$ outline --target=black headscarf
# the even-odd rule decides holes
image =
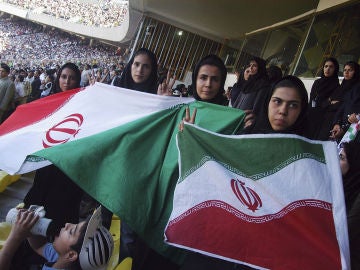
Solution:
[[[335,90],[339,85],[338,73],[339,71],[339,64],[338,62],[335,58],[331,57],[325,59],[322,66],[324,67],[325,63],[329,61],[333,63],[335,67],[334,74],[330,77],[325,77],[324,71],[323,67],[321,73],[321,78],[316,80],[313,85],[311,90],[310,97],[310,102],[315,101],[316,101],[316,107],[323,105],[324,101],[327,104],[328,99]]]
[[[155,54],[149,50],[145,48],[141,48],[137,50],[133,56],[127,64],[120,78],[119,84],[115,85],[117,86],[125,88],[139,91],[144,92],[156,94],[157,92],[157,58]],[[135,57],[142,54],[144,54],[148,56],[151,62],[151,72],[149,78],[145,82],[141,83],[135,83],[132,77],[131,72],[131,68]]]
[[[351,211],[350,210],[356,198],[360,192],[360,144],[351,140],[350,142],[343,144],[343,148],[345,152],[347,157],[346,156],[349,166],[349,170],[343,177],[344,190],[345,200],[347,211]]]
[[[248,80],[244,80],[243,76],[241,75],[239,76],[238,83],[239,88],[240,86],[240,91],[244,92],[245,93],[249,93],[255,91],[259,89],[258,85],[261,80],[264,80],[268,82],[268,77],[266,67],[266,62],[264,59],[257,57],[252,57],[249,62],[247,66],[249,66],[250,62],[254,61],[256,62],[258,66],[258,70],[256,74],[252,75],[249,76]]]
[[[332,99],[330,100],[335,100],[342,101],[342,100],[344,96],[359,80],[360,75],[359,64],[353,61],[349,61],[344,64],[344,69],[346,65],[347,66],[350,66],[353,70],[354,68],[354,74],[352,78],[348,80],[343,79],[341,84],[333,93],[330,98]]]
[[[303,135],[307,112],[308,100],[308,94],[306,89],[303,83],[300,79],[295,76],[288,75],[284,77],[275,83],[265,101],[264,108],[259,113],[256,117],[255,124],[247,129],[242,133],[251,134],[256,134],[279,133],[292,134]],[[285,130],[278,132],[273,130],[269,121],[268,114],[268,109],[271,98],[275,90],[281,87],[287,87],[296,89],[301,99],[301,111],[296,121],[292,126]]]
[[[51,92],[55,93],[62,92],[61,87],[60,89],[59,81],[62,71],[66,68],[68,68],[74,71],[75,72],[76,86],[73,88],[75,89],[80,87],[81,76],[81,72],[76,64],[69,62],[67,63],[66,63],[62,66],[60,68],[57,72],[57,74],[56,78],[54,82],[53,89]]]
[[[197,100],[220,105],[225,105],[226,101],[226,99],[224,96],[224,91],[225,93],[224,87],[226,79],[227,74],[227,70],[224,64],[224,63],[218,56],[214,55],[208,55],[200,60],[196,65],[193,71],[192,76],[192,81],[193,97]],[[200,68],[205,65],[215,66],[219,68],[221,76],[221,82],[219,91],[213,99],[209,100],[202,100],[199,96],[196,89],[196,84],[197,78]]]

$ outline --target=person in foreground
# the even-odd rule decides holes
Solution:
[[[308,101],[308,97],[306,89],[301,80],[294,76],[286,76],[275,84],[266,100],[265,109],[261,111],[258,115],[248,114],[252,116],[245,119],[245,127],[240,134],[255,134],[282,133],[302,135],[307,111]],[[190,253],[186,258],[184,263],[180,269],[183,270],[193,270],[210,269],[214,270],[241,269],[252,269],[250,267],[225,261],[215,258],[208,257],[198,253]],[[189,109],[187,109],[185,118],[182,120],[194,124],[196,115],[202,112],[194,110],[190,117]],[[183,131],[183,121],[179,126],[179,130]]]
[[[342,144],[341,150],[339,154],[341,172],[343,177],[344,194],[347,216],[350,249],[351,269],[360,269],[360,259],[358,255],[360,251],[360,188],[360,143],[354,141],[350,141]]]
[[[308,97],[306,89],[302,81],[297,77],[289,75],[282,78],[272,88],[266,100],[264,108],[258,115],[251,119],[254,123],[243,130],[240,134],[255,134],[278,133],[304,135],[306,126],[306,118],[308,102]]]
[[[58,269],[90,270],[101,269],[105,269],[112,254],[114,244],[112,236],[108,230],[101,225],[101,208],[98,208],[88,220],[76,224],[66,223],[59,235],[55,239],[53,243],[45,243],[36,236],[30,234],[31,228],[35,225],[39,218],[33,211],[23,209],[19,209],[16,223],[13,226],[9,236],[3,249],[0,253],[0,268],[3,270],[9,269],[12,256],[16,250],[17,246],[27,237],[30,245],[39,255],[44,257],[47,261],[42,268],[43,270]]]

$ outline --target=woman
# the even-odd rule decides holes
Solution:
[[[192,74],[192,88],[195,89],[193,96],[196,100],[221,105],[227,105],[227,101],[224,95],[225,92],[224,87],[226,79],[227,73],[226,67],[223,62],[218,56],[214,55],[208,55],[200,60],[195,67]]]
[[[243,78],[241,75],[238,81],[233,87],[232,92],[233,92],[231,101],[232,107],[237,108],[243,110],[250,110],[254,113],[257,114],[260,109],[264,106],[264,98],[267,94],[270,89],[270,84],[268,80],[265,60],[258,57],[253,57],[250,61],[247,68],[245,69]]]
[[[77,65],[73,63],[69,62],[68,62],[61,67],[57,73],[57,77],[56,77],[52,93],[57,93],[73,89],[79,88],[80,86],[81,77],[81,73]]]
[[[226,99],[223,95],[225,82],[227,73],[226,68],[222,60],[215,55],[208,55],[200,60],[194,68],[192,78],[192,86],[194,90],[194,98],[197,100],[222,105],[226,105]],[[133,269],[178,269],[178,266],[174,264],[167,259],[161,256],[147,246],[141,239],[137,238],[134,242],[127,243],[129,250],[133,250]],[[172,95],[172,88],[173,82],[169,73],[168,73],[165,81],[158,86],[158,95]],[[122,236],[125,233],[128,238],[132,237],[129,231],[124,232],[122,228]]]
[[[328,104],[328,100],[333,93],[339,86],[339,81],[338,77],[339,67],[338,61],[334,58],[331,57],[324,60],[322,71],[321,78],[316,80],[313,85],[310,93],[309,110],[309,120],[307,132],[308,132],[308,137],[312,139],[327,140],[329,137],[329,125],[323,125],[325,118],[326,108]]]
[[[349,237],[350,249],[351,269],[360,269],[360,258],[358,255],[360,252],[360,186],[360,144],[356,142],[352,141],[351,142],[342,144],[342,149],[339,156],[340,158],[340,166],[343,177],[344,192],[347,215]]]
[[[52,239],[59,234],[61,228],[68,222],[75,224],[79,222],[79,211],[81,199],[83,195],[83,190],[79,187],[66,175],[54,165],[51,165],[37,170],[35,176],[33,184],[29,191],[24,198],[25,208],[27,208],[31,205],[39,205],[44,206],[46,213],[46,217],[53,220],[52,226],[48,229],[47,234],[48,238]],[[72,63],[66,63],[60,68],[53,88],[55,92],[63,92],[80,87],[80,77],[81,73],[76,65]],[[28,269],[29,265],[35,263],[44,261],[36,255],[26,243],[18,251],[13,261],[14,269]]]
[[[208,55],[203,58],[198,62],[194,68],[192,75],[192,83],[189,87],[193,89],[193,96],[196,100],[215,104],[227,106],[227,100],[224,94],[225,92],[224,87],[226,79],[227,73],[226,67],[223,62],[218,56],[214,55]],[[158,90],[158,94],[163,95],[172,95],[172,86],[175,81],[171,81],[170,74],[169,72],[165,81],[159,85]]]
[[[139,91],[144,92],[155,94],[157,93],[157,59],[154,53],[149,50],[145,48],[141,48],[136,51],[134,55],[128,63],[125,68],[120,78],[119,83],[114,86],[116,86]]]
[[[267,98],[266,97],[265,109],[260,112],[256,117],[255,123],[244,130],[240,133],[252,134],[259,133],[263,134],[268,133],[282,133],[304,135],[304,130],[306,123],[306,118],[308,102],[308,96],[307,91],[302,81],[297,77],[289,75],[282,78],[274,85]]]
[[[349,62],[344,66],[344,78],[343,85],[344,82],[347,90],[342,98],[344,102],[339,101],[341,104],[337,111],[333,120],[333,126],[331,132],[331,138],[335,140],[340,141],[342,137],[347,130],[351,123],[348,119],[349,115],[356,114],[360,114],[360,82],[359,84],[360,70],[359,65],[355,62]],[[349,77],[351,79],[345,79]],[[346,71],[346,78],[345,76]]]
[[[266,100],[266,108],[258,115],[254,124],[245,129],[247,134],[264,133],[286,133],[302,135],[303,131],[303,126],[306,120],[306,115],[308,103],[308,95],[305,87],[301,80],[294,76],[285,76],[275,84]],[[194,253],[190,253],[185,260],[182,270],[191,270],[195,269],[199,270],[206,269],[218,270],[237,269],[252,269],[252,268],[217,259]],[[196,111],[194,112],[191,118],[187,109],[187,114],[184,120],[194,124]],[[181,123],[179,129],[182,130],[182,126]]]
[[[335,115],[341,106],[343,102],[345,96],[351,89],[356,83],[359,79],[359,66],[356,62],[350,61],[345,63],[343,72],[344,78],[342,82],[338,88],[332,93],[327,102],[324,102],[324,113],[323,111],[324,116],[323,120],[321,124],[320,131],[318,139],[322,140],[326,140],[330,138],[329,132],[333,128]]]

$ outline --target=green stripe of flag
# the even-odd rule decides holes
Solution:
[[[190,159],[187,152],[182,153],[181,166],[181,181],[208,161],[213,160],[221,164],[229,170],[239,175],[255,180],[262,178],[275,173],[294,161],[306,158],[314,159],[319,162],[325,163],[325,158],[322,145],[318,144],[310,143],[304,140],[296,138],[276,138],[269,136],[268,138],[260,140],[256,138],[239,138],[241,137],[231,138],[206,132],[192,126],[187,125],[183,132],[178,134],[178,140],[179,148],[189,150],[191,149],[192,158]],[[247,153],[246,157],[241,156],[243,153]],[[214,153],[211,157],[208,152]],[[204,151],[205,148],[210,151]],[[182,138],[186,136],[186,140]]]

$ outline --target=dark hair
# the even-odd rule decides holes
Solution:
[[[52,92],[57,93],[62,91],[59,84],[59,80],[62,72],[65,68],[68,68],[74,71],[75,73],[76,84],[75,88],[79,88],[80,86],[81,77],[81,73],[77,65],[73,63],[69,62],[60,67],[61,68],[57,71],[57,75],[54,84],[55,90]]]
[[[199,61],[196,65],[193,71],[192,76],[192,85],[193,95],[196,100],[203,101],[199,96],[198,97],[196,83],[198,74],[201,67],[205,65],[215,66],[219,68],[221,77],[220,80],[220,88],[218,92],[214,98],[210,100],[206,100],[205,102],[213,103],[223,105],[224,103],[224,99],[225,99],[223,95],[225,91],[224,92],[224,87],[227,75],[227,70],[225,66],[223,61],[217,56],[212,54],[207,56],[206,56]]]
[[[283,87],[287,87],[296,89],[300,96],[301,100],[301,111],[307,110],[306,109],[308,105],[308,93],[304,85],[304,84],[298,77],[290,75],[285,76],[276,82],[273,87],[271,93],[271,97],[277,88]]]
[[[344,69],[346,65],[350,66],[354,71],[354,74],[352,79],[358,81],[360,76],[360,69],[359,64],[354,61],[349,61],[344,64]]]
[[[156,94],[157,92],[157,71],[158,73],[157,64],[157,58],[155,54],[151,51],[145,48],[141,48],[137,50],[125,67],[120,78],[120,81],[118,86],[123,87],[129,89]],[[131,68],[135,58],[135,57],[139,55],[146,55],[149,57],[151,64],[151,72],[149,78],[145,82],[141,83],[135,83],[133,79],[132,80]]]
[[[78,239],[76,243],[70,246],[71,249],[77,252],[78,256],[77,260],[74,262],[74,266],[71,268],[80,269],[81,269],[79,258],[79,253],[80,255],[82,245],[84,241],[86,230],[87,226],[88,226],[91,215],[86,218],[84,225],[80,228],[79,235]]]
[[[1,68],[2,68],[8,73],[10,73],[10,68],[7,64],[3,63],[0,64]]]
[[[355,207],[355,202],[359,196],[360,188],[360,143],[356,141],[352,141],[341,144],[346,154],[346,158],[349,166],[349,169],[343,177],[344,192],[345,202],[347,212],[351,211],[352,208]]]
[[[267,68],[267,73],[270,83],[272,84],[276,82],[281,79],[283,75],[282,72],[281,68],[277,67],[279,66],[272,65],[271,66]]]
[[[20,82],[23,82],[24,80],[24,76],[22,75],[18,75],[18,78]]]
[[[302,81],[298,78],[296,76],[288,75],[277,81],[272,88],[265,101],[264,109],[260,111],[259,116],[261,117],[257,117],[254,126],[247,129],[242,133],[275,133],[270,124],[268,114],[268,109],[271,98],[276,90],[281,87],[287,87],[295,89],[299,95],[301,100],[301,111],[297,119],[293,125],[287,129],[278,133],[285,133],[292,134],[303,135],[305,131],[306,118],[308,105],[308,94],[306,89]]]
[[[337,60],[333,57],[330,57],[326,58],[323,62],[321,72],[321,76],[322,78],[325,77],[324,70],[325,63],[329,61],[333,63],[335,67],[335,69],[333,75],[330,77],[334,77],[338,78],[339,68],[339,64]]]
[[[360,143],[359,143],[355,141],[349,141],[351,142],[346,142],[342,144],[342,146],[346,154],[348,163],[349,165],[349,171],[345,174],[347,175],[351,175],[355,173],[356,172],[360,172]]]

